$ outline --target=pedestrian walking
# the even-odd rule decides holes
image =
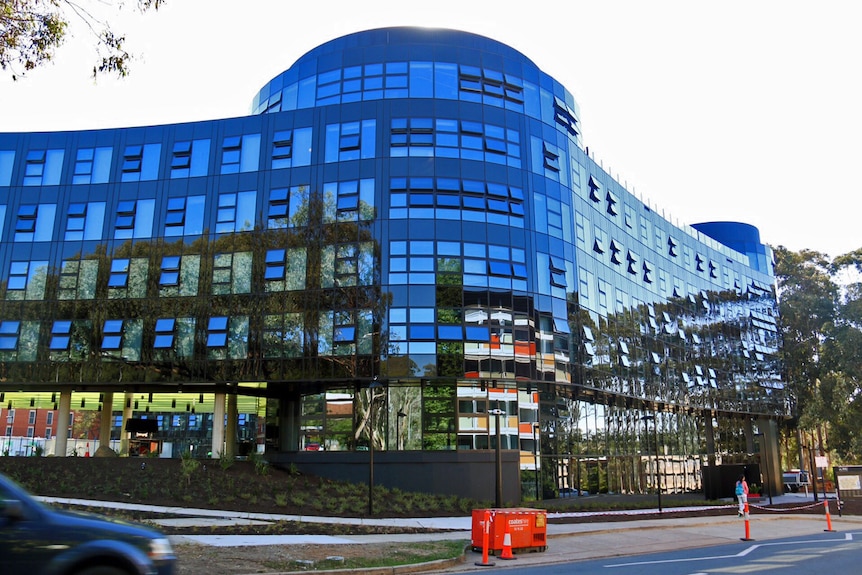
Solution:
[[[739,507],[737,516],[742,517],[744,514],[747,501],[747,497],[749,492],[749,488],[743,473],[739,477],[735,487],[735,492],[738,502]]]

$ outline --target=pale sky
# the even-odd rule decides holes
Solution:
[[[684,0],[547,0],[539,3],[466,0],[330,0],[304,3],[285,0],[171,0],[161,11],[143,16],[129,12],[113,22],[127,37],[127,48],[139,55],[129,78],[90,80],[94,57],[83,29],[59,51],[56,62],[17,82],[0,77],[0,131],[51,131],[164,124],[247,115],[256,91],[311,48],[341,35],[372,28],[407,25],[454,28],[487,36],[516,48],[568,88],[580,105],[584,144],[611,174],[648,204],[679,224],[721,220],[743,221],[759,227],[763,243],[818,250],[833,257],[862,247],[859,223],[862,193],[857,172],[862,153],[862,83],[859,73],[862,50],[862,3],[852,0],[730,0],[719,2]]]

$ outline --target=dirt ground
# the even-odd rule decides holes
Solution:
[[[327,558],[372,558],[384,556],[394,556],[403,551],[404,543],[378,543],[374,544],[342,545],[278,545],[239,547],[213,547],[198,545],[180,545],[175,547],[178,557],[178,575],[243,575],[255,573],[267,573],[308,570],[308,565],[302,561],[313,561],[317,566],[332,569],[340,569],[343,564],[336,560],[327,561]],[[434,537],[431,533],[429,539]]]

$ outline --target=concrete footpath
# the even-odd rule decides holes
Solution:
[[[746,535],[744,519],[737,517],[736,506],[730,503],[725,507],[726,515],[649,519],[637,519],[640,514],[656,513],[657,509],[610,512],[549,512],[547,530],[548,548],[545,552],[515,553],[516,560],[508,561],[490,557],[497,567],[545,564],[634,555],[667,550],[676,550],[741,542]],[[203,509],[177,508],[44,497],[44,501],[76,505],[94,505],[162,513],[171,516],[154,520],[156,524],[182,526],[221,526],[271,523],[277,521],[388,526],[400,526],[431,530],[425,533],[365,535],[188,535],[170,536],[173,543],[218,546],[302,545],[356,545],[385,542],[411,542],[446,539],[471,541],[472,517],[460,517],[396,519],[342,518],[235,512]],[[810,496],[792,494],[774,497],[772,502],[797,504],[787,510],[771,510],[768,505],[755,504],[749,519],[749,537],[756,542],[795,536],[842,536],[838,533],[825,533],[828,524],[823,503],[815,504]],[[838,517],[836,501],[830,501],[830,523],[835,532],[862,532],[862,516]],[[483,559],[481,553],[468,551],[465,563],[455,565],[427,566],[434,571],[461,571],[487,568],[475,564]],[[626,520],[596,521],[595,515],[608,516],[626,514]],[[823,510],[823,514],[799,513],[817,506]],[[578,517],[592,516],[589,522],[577,522]]]

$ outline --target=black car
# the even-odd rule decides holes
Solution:
[[[146,527],[95,515],[65,511],[40,503],[15,482],[0,473],[0,570],[5,575],[170,575],[175,572],[176,559],[169,541],[164,535]]]

